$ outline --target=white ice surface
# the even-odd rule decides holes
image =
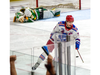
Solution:
[[[21,51],[24,53],[28,53],[28,51],[27,50],[33,47],[37,47],[37,49],[41,48],[39,47],[45,45],[48,39],[49,39],[50,33],[53,29],[55,25],[56,25],[58,21],[36,21],[33,23],[13,23],[12,20],[15,14],[14,14],[18,7],[15,7],[17,6],[22,6],[20,5],[26,6],[30,6],[26,4],[30,3],[29,2],[29,1],[27,2],[23,1],[21,2],[11,2],[10,5],[11,6],[16,6],[14,7],[15,8],[10,9],[10,50]],[[80,49],[79,50],[81,54],[82,58],[83,57],[84,62],[83,64],[80,58],[76,58],[76,66],[79,67],[83,68],[91,70],[89,69],[91,68],[90,65],[91,61],[90,60],[90,51],[91,53],[90,46],[90,38],[91,40],[90,33],[91,35],[90,29],[91,25],[90,27],[90,21],[92,20],[88,19],[84,19],[86,20],[75,20],[74,24],[78,27],[80,35],[81,43]],[[82,9],[86,9],[90,8],[90,0],[82,0]],[[61,8],[62,12],[66,12],[70,13],[70,12],[67,11],[72,11],[77,9],[71,9]],[[83,13],[79,13],[79,14],[76,12],[77,13],[71,12],[72,13],[74,13],[75,17],[76,17],[83,14],[84,15],[85,13],[85,18],[87,13],[88,12]],[[39,51],[37,51],[38,54],[37,55],[39,56],[41,52]],[[77,51],[76,54],[77,55],[78,55]],[[44,4],[41,2],[40,2],[40,3]],[[35,5],[34,6],[35,8]]]

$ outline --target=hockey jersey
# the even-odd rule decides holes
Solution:
[[[73,40],[74,38],[75,42],[75,46],[78,51],[80,44],[80,40],[79,35],[78,28],[73,24],[70,29],[66,27],[66,22],[64,21],[60,21],[62,22],[58,22],[58,23],[53,30],[50,36],[50,40],[53,42],[54,42],[55,36],[54,35],[55,33],[59,33],[63,35],[63,36],[60,37],[59,35],[59,38],[62,38],[61,41],[66,41],[66,37],[67,35],[71,36],[71,40]]]

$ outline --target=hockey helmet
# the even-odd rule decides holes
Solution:
[[[74,19],[72,15],[67,15],[66,17],[66,21],[73,22],[74,22]]]
[[[26,17],[30,17],[31,15],[31,11],[28,10],[30,9],[25,9],[25,13]]]

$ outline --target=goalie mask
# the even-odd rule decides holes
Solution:
[[[26,17],[30,17],[31,15],[31,10],[30,12],[27,8],[25,11],[25,13]]]

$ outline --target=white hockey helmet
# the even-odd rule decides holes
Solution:
[[[25,13],[26,17],[30,17],[31,15],[31,11],[30,11],[27,9],[25,9]]]

